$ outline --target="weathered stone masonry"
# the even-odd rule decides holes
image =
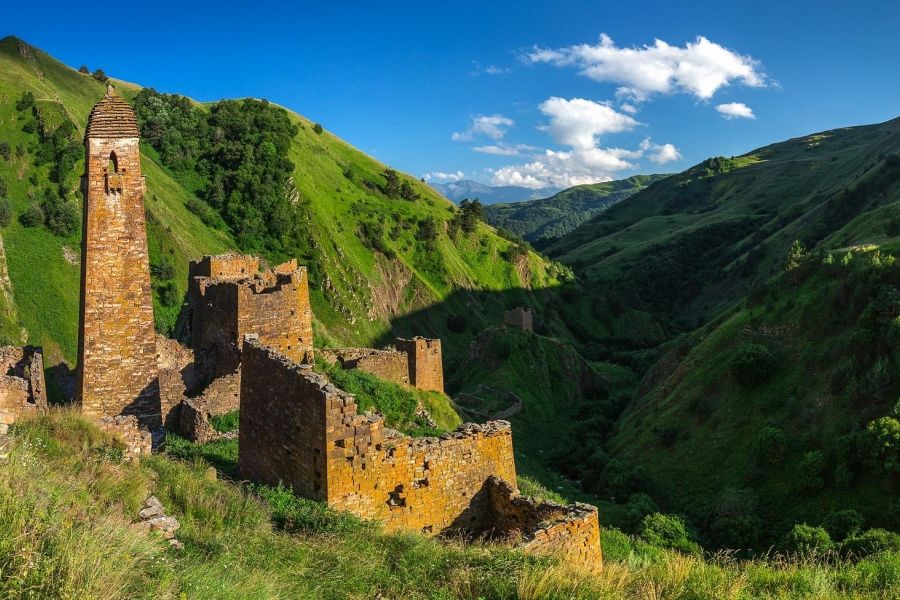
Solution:
[[[504,314],[504,324],[529,332],[533,331],[533,315],[530,308],[521,306],[510,310]]]
[[[6,346],[0,348],[0,434],[5,433],[8,427],[22,416],[47,411],[47,399],[44,375],[42,352],[39,347],[24,347]]]
[[[132,108],[110,88],[106,96],[93,107],[85,132],[85,173],[81,180],[84,200],[79,343],[76,398],[84,414],[93,417],[114,416],[122,414],[135,415],[144,426],[155,427],[162,425],[156,363],[156,348],[143,199],[144,179],[141,175],[138,126]]]
[[[307,270],[291,261],[266,272],[251,271],[258,268],[258,259],[237,255],[224,255],[205,258],[192,264],[190,270],[194,276],[191,282],[192,323],[191,332],[192,346],[196,349],[214,353],[219,364],[216,375],[234,371],[240,361],[240,345],[244,335],[254,333],[266,344],[274,347],[294,361],[311,363],[313,354],[312,315],[309,300]]]
[[[442,358],[440,340],[417,337],[410,340],[398,338],[393,349],[350,348],[324,349],[317,350],[320,356],[332,363],[339,363],[343,369],[358,369],[372,374],[382,379],[401,385],[406,385],[425,390],[443,392],[443,379]]]
[[[514,484],[516,480],[510,424],[497,420],[484,425],[466,424],[453,433],[436,438],[411,438],[385,428],[382,416],[357,414],[356,399],[333,385],[307,365],[299,365],[251,337],[246,338],[243,348],[238,473],[243,477],[270,484],[284,483],[302,496],[326,502],[334,508],[379,521],[389,530],[412,529],[431,535],[455,529],[472,535],[505,538],[520,537],[526,551],[562,554],[594,568],[600,566],[599,533],[596,509],[582,505],[568,507],[520,499]]]

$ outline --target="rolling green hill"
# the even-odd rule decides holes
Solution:
[[[392,335],[391,319],[421,307],[438,305],[425,321],[408,324],[415,334],[436,335],[446,331],[445,315],[466,310],[463,299],[441,302],[460,290],[534,289],[554,285],[566,276],[566,270],[496,235],[491,227],[480,222],[471,233],[449,231],[458,210],[427,185],[400,173],[397,177],[410,191],[405,199],[386,193],[386,167],[301,116],[287,113],[297,132],[290,138],[285,157],[291,161],[289,194],[299,216],[292,226],[306,251],[299,258],[310,266],[317,342],[365,346]],[[31,342],[45,346],[50,364],[70,369],[75,359],[79,276],[80,228],[63,226],[55,235],[47,226],[24,226],[23,215],[34,207],[61,212],[65,218],[79,212],[78,176],[83,168],[77,149],[90,108],[105,92],[105,85],[87,73],[80,73],[12,36],[0,40],[0,137],[8,146],[0,162],[1,196],[10,200],[11,220],[2,230],[8,279],[0,277],[0,330],[6,343]],[[255,251],[274,261],[289,257],[283,247],[251,245],[220,219],[210,219],[199,197],[210,183],[201,173],[191,176],[173,167],[169,155],[142,141],[143,169],[147,182],[146,202],[157,330],[177,334],[177,321],[186,288],[188,260],[205,254],[234,250]],[[133,103],[141,87],[116,80],[117,91]],[[498,321],[504,307],[500,304],[483,309],[485,323]],[[462,336],[458,347],[450,340],[448,354],[463,353],[470,337]],[[202,105],[188,103],[205,115],[223,104]],[[27,91],[34,97],[27,107],[20,102]]]
[[[832,130],[767,146],[738,157],[710,159],[684,172],[665,179],[604,212],[545,249],[548,255],[574,267],[586,285],[596,290],[613,290],[629,304],[668,318],[682,328],[692,328],[738,302],[754,283],[776,274],[791,243],[798,239],[810,248],[820,243],[827,247],[886,240],[898,235],[887,231],[897,207],[885,208],[900,198],[898,161],[890,156],[900,150],[900,119],[881,124]]]
[[[648,352],[655,360],[635,366],[642,378],[626,408],[590,454],[570,445],[563,447],[564,461],[556,465],[571,477],[580,472],[584,488],[627,509],[649,495],[667,510],[688,515],[703,540],[714,547],[763,549],[779,540],[794,523],[827,524],[838,511],[851,510],[865,525],[899,529],[898,482],[893,454],[900,446],[891,436],[900,389],[900,358],[897,354],[900,272],[893,258],[900,246],[900,119],[881,124],[834,130],[767,146],[739,157],[710,159],[678,175],[671,176],[615,205],[546,248],[549,255],[572,266],[586,292],[641,313],[657,324],[668,340]]]
[[[553,239],[565,235],[600,212],[621,201],[666,176],[663,175],[636,175],[626,179],[602,183],[581,185],[567,189],[547,198],[510,203],[493,204],[485,207],[485,217],[490,224],[510,231],[530,242],[545,245]]]

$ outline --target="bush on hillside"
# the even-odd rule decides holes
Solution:
[[[44,197],[41,203],[41,208],[44,215],[44,225],[54,234],[61,237],[67,237],[73,235],[79,227],[79,215],[77,209],[70,203],[58,195],[55,190],[51,188],[47,188],[44,193]]]
[[[863,532],[849,537],[842,543],[840,549],[842,554],[849,557],[861,558],[873,555],[882,552],[900,552],[900,534],[883,529],[876,528],[867,530]]]
[[[782,550],[789,554],[804,556],[815,554],[821,554],[829,551],[834,548],[833,542],[827,531],[821,527],[815,527],[802,522],[794,525],[790,531],[783,538],[781,544]]]
[[[659,513],[660,507],[649,494],[642,493],[631,494],[626,505],[626,523],[628,528],[634,531],[638,529],[645,518],[649,515],[655,513]]]
[[[31,108],[34,104],[35,99],[33,93],[29,91],[25,91],[15,105],[16,110],[23,111]]]
[[[726,488],[720,495],[713,512],[714,517],[709,527],[712,538],[719,547],[735,550],[747,550],[755,548],[759,543],[762,536],[763,522],[757,513],[757,501],[756,496],[751,489]]]
[[[313,129],[316,134],[322,134],[324,130],[322,125],[318,123],[315,123]]]
[[[857,535],[861,530],[863,523],[863,518],[861,514],[855,510],[851,509],[845,509],[843,510],[831,511],[822,524],[834,541],[842,541],[846,539]]]
[[[886,416],[870,422],[866,429],[866,435],[870,462],[889,471],[900,471],[900,421],[893,417]]]
[[[9,161],[11,157],[11,147],[8,141],[0,141],[0,155],[5,161]]]
[[[653,513],[644,517],[641,523],[640,534],[647,542],[658,547],[676,550],[688,554],[701,554],[701,549],[689,532],[685,522],[680,516],[660,513]]]
[[[106,83],[110,80],[103,69],[98,68],[94,71],[92,75],[94,78],[102,83]]]
[[[19,220],[22,225],[26,227],[37,227],[44,224],[44,213],[40,206],[37,203],[33,203],[20,215]]]
[[[815,492],[821,490],[824,485],[825,465],[825,458],[822,452],[817,450],[813,450],[805,453],[797,467],[796,472],[797,481],[800,487],[809,492]]]
[[[766,346],[760,344],[748,343],[743,346],[732,360],[730,364],[730,370],[736,381],[744,387],[755,387],[768,381],[776,367],[776,361],[774,356]]]
[[[753,449],[754,455],[759,462],[772,465],[779,464],[783,461],[785,453],[787,449],[787,440],[782,430],[776,427],[765,427],[756,433],[753,442]]]

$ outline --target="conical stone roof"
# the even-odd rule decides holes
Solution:
[[[113,88],[109,85],[106,95],[92,108],[85,133],[85,138],[96,137],[110,138],[135,137],[141,137],[134,111],[128,103],[114,92]]]

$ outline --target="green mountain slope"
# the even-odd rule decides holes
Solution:
[[[539,246],[570,232],[593,216],[663,178],[665,175],[637,175],[626,179],[595,184],[579,185],[560,192],[548,198],[511,203],[502,203],[485,206],[485,219],[493,225],[510,231],[532,243],[540,242]]]
[[[457,290],[533,289],[556,284],[566,271],[533,253],[511,253],[516,245],[496,235],[491,227],[480,222],[473,233],[450,236],[447,229],[457,210],[430,187],[402,174],[413,190],[414,200],[395,199],[383,193],[385,167],[299,115],[288,113],[300,129],[291,141],[287,157],[292,161],[296,203],[304,207],[301,226],[310,252],[300,260],[309,263],[314,276],[312,294],[319,342],[353,345],[372,344],[392,336],[391,319],[421,306],[442,305],[423,322],[409,325],[419,333],[429,335],[446,333],[445,315],[465,309],[464,300],[440,303]],[[75,127],[66,144],[78,143],[91,106],[103,95],[106,87],[90,75],[79,73],[13,36],[0,40],[0,138],[9,142],[9,158],[0,160],[0,172],[12,210],[12,221],[3,230],[10,285],[0,285],[0,329],[9,343],[29,342],[44,345],[53,364],[74,364],[77,325],[79,230],[63,236],[51,234],[46,227],[25,227],[19,219],[32,205],[39,204],[51,184],[53,164],[38,160],[49,144],[42,135],[44,106],[52,106],[54,115]],[[173,333],[186,287],[187,261],[203,254],[242,249],[222,223],[205,224],[194,209],[202,182],[166,168],[154,148],[142,143],[151,262],[153,267],[157,329]],[[62,204],[79,211],[78,177],[83,167],[79,159],[66,167],[61,188]],[[436,234],[429,244],[419,240],[421,223],[433,219]],[[117,81],[118,92],[133,101],[140,87]],[[25,91],[33,93],[35,107],[15,108]],[[504,306],[488,307],[487,321],[496,322]],[[261,250],[272,261],[287,258],[282,252]],[[462,336],[458,351],[463,353],[469,338]]]
[[[860,215],[888,205],[900,198],[897,177],[900,166],[890,155],[900,151],[900,119],[881,124],[833,130],[767,146],[739,157],[710,159],[682,173],[670,177],[607,210],[544,250],[552,257],[575,267],[588,286],[598,290],[614,290],[629,303],[670,319],[683,328],[691,328],[737,302],[753,284],[776,273],[791,243],[798,238],[809,248],[821,243],[836,246],[885,239],[889,209],[875,220],[863,220],[852,230],[839,231]]]
[[[889,440],[900,391],[900,356],[896,355],[900,272],[892,257],[900,247],[900,121],[836,130],[775,144],[732,159],[712,159],[639,192],[553,243],[546,251],[573,267],[584,289],[647,315],[669,339],[650,353],[659,359],[650,369],[638,366],[643,379],[614,426],[597,440],[597,452],[590,456],[567,447],[568,462],[557,465],[567,474],[582,472],[585,488],[626,508],[647,493],[666,510],[687,514],[705,542],[718,547],[763,549],[778,541],[794,523],[827,524],[837,510],[855,510],[866,525],[900,529],[897,509],[898,483],[893,456],[900,444]]]

